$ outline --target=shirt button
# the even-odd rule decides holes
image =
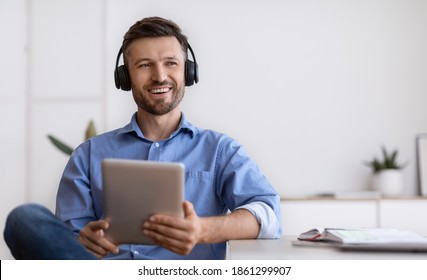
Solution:
[[[161,145],[157,142],[156,141],[155,145],[157,148]]]

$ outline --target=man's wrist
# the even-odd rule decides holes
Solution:
[[[200,220],[200,227],[199,238],[198,243],[207,244],[205,243],[210,243],[209,241],[209,237],[212,226],[210,222],[211,218],[205,217],[201,217]]]

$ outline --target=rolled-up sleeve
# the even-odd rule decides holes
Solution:
[[[280,238],[282,233],[280,221],[270,206],[262,202],[254,202],[238,207],[235,209],[244,209],[250,212],[256,219],[260,225],[260,229],[257,238],[260,239],[276,239]]]

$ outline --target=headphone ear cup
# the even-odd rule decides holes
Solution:
[[[195,83],[198,83],[199,81],[199,71],[197,62],[194,62],[194,67],[193,71],[194,75],[193,79]]]
[[[130,78],[129,73],[126,66],[125,65],[121,65],[116,69],[114,73],[115,83],[117,89],[121,89],[125,91],[130,91],[131,89],[131,82]]]
[[[194,84],[195,79],[194,75],[195,71],[195,66],[194,62],[191,61],[187,59],[185,66],[185,84],[186,86],[190,86]]]

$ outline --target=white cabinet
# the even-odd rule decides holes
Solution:
[[[307,200],[282,200],[281,207],[283,231],[283,235],[297,235],[302,232],[317,227],[376,227],[377,223],[376,212],[377,206],[374,200],[314,200],[311,199]]]
[[[403,230],[407,230],[415,232],[424,236],[427,236],[427,199],[407,199],[403,200],[381,200],[379,203],[379,226],[385,228],[395,228]]]
[[[297,235],[302,232],[317,227],[342,227],[346,228],[357,227],[365,227],[370,228],[379,227],[413,231],[422,235],[427,236],[427,198],[406,198],[384,199],[337,199],[329,198],[309,199],[300,198],[296,199],[283,199],[281,202],[281,207],[283,231],[283,235]]]

